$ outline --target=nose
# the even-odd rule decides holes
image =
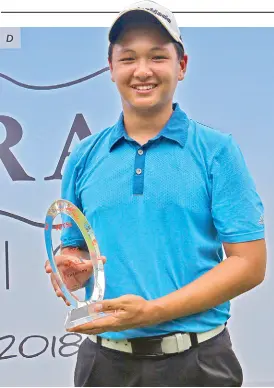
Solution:
[[[141,61],[137,62],[136,67],[134,73],[134,77],[140,79],[141,81],[145,81],[145,80],[153,75],[153,73],[146,60],[139,60]]]

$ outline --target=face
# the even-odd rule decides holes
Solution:
[[[123,34],[117,43],[114,44],[113,49],[112,61],[109,63],[112,79],[116,84],[121,96],[124,109],[131,109],[137,111],[147,111],[162,109],[168,105],[171,109],[173,97],[178,81],[183,80],[186,69],[187,56],[180,62],[174,45],[158,25],[139,25],[135,27],[131,25]]]

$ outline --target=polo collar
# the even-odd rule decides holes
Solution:
[[[185,112],[181,110],[178,103],[173,103],[173,112],[170,118],[166,124],[158,134],[152,139],[149,141],[153,141],[161,137],[164,137],[172,140],[180,144],[181,147],[184,147],[187,137],[187,131],[189,124],[189,120]],[[122,139],[132,141],[132,138],[129,137],[125,129],[124,124],[124,116],[122,112],[119,119],[115,125],[113,126],[109,142],[109,151],[112,151],[113,147]]]

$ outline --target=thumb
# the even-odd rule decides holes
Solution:
[[[119,297],[114,299],[108,300],[103,300],[94,304],[94,311],[97,312],[107,312],[121,309],[122,308],[122,304]]]
[[[104,263],[102,264],[105,264],[107,260],[105,256],[101,256],[97,259],[100,260]]]

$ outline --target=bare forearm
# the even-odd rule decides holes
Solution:
[[[180,289],[168,295],[150,302],[150,313],[152,317],[153,323],[158,323],[208,310],[209,309],[233,298],[249,290],[263,281],[265,269],[265,262],[262,260],[259,266],[258,263],[252,264],[249,259],[245,257],[231,256],[211,270],[194,281]]]

